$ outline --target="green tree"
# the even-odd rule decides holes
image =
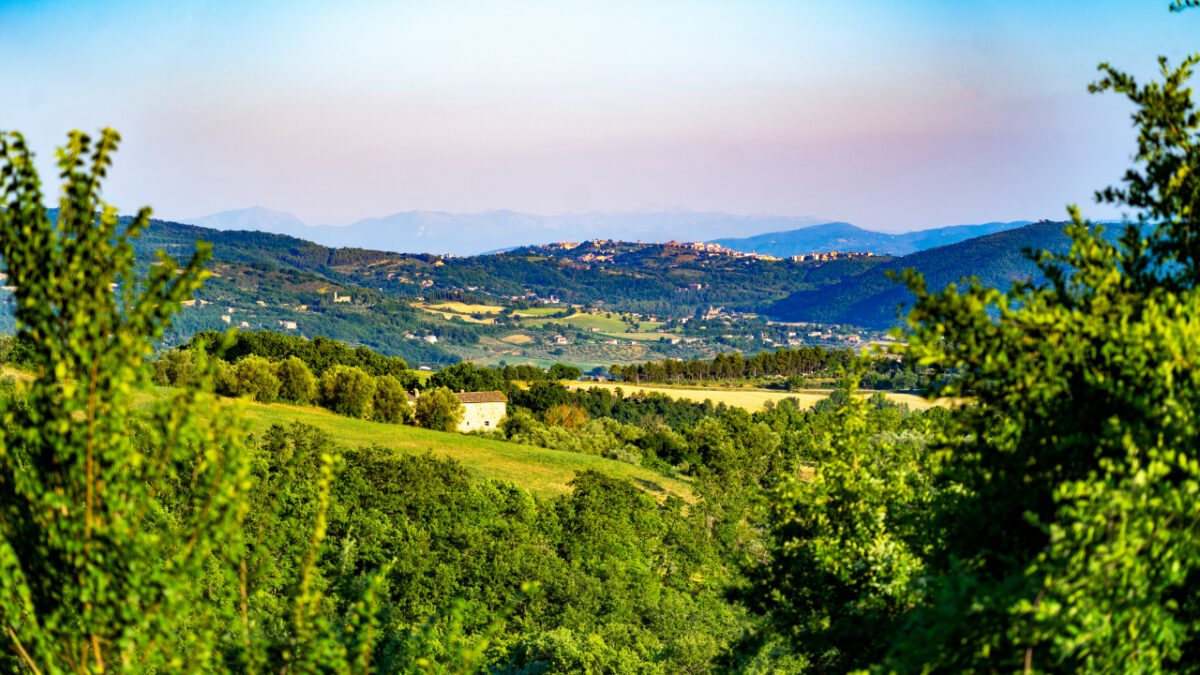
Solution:
[[[582,371],[577,367],[555,362],[548,371],[548,378],[552,380],[573,380],[577,379],[582,375]]]
[[[753,565],[748,572],[754,591],[744,597],[750,607],[771,617],[771,630],[751,640],[760,649],[764,641],[778,634],[799,646],[814,671],[838,673],[870,665],[884,656],[889,643],[877,638],[897,628],[921,598],[916,583],[925,570],[922,543],[931,537],[923,517],[937,494],[931,482],[934,459],[915,436],[880,438],[869,423],[869,403],[856,395],[852,387],[843,393],[844,404],[831,413],[836,421],[817,443],[824,450],[811,476],[787,480],[773,491],[765,512],[772,535],[767,545],[772,565]]]
[[[400,381],[389,375],[376,378],[372,409],[372,419],[392,423],[407,423],[411,421],[413,416],[412,408],[408,403],[408,395]]]
[[[131,396],[150,382],[149,356],[171,317],[208,274],[201,268],[209,249],[203,244],[183,269],[163,254],[144,280],[135,276],[132,242],[149,223],[147,207],[122,228],[115,209],[99,200],[100,187],[120,137],[106,129],[97,143],[75,131],[57,157],[65,184],[56,218],[46,211],[32,156],[19,133],[0,135],[0,182],[5,197],[0,212],[0,256],[15,290],[18,331],[32,346],[36,377],[26,390],[23,405],[0,398],[0,614],[8,647],[31,672],[98,672],[119,664],[129,669],[201,667],[215,656],[221,607],[199,603],[197,582],[208,575],[211,561],[240,550],[239,485],[248,471],[239,449],[239,429],[205,390],[191,385],[152,405],[140,436],[129,433]],[[193,411],[210,410],[203,420]]]
[[[153,379],[154,383],[160,386],[184,386],[196,376],[196,360],[195,355],[190,349],[173,349],[162,354],[154,363],[154,372]]]
[[[302,404],[312,402],[316,397],[316,378],[303,360],[295,356],[290,356],[275,364],[275,374],[279,382],[279,398],[286,401]]]
[[[249,355],[236,362],[234,375],[236,395],[248,397],[260,403],[272,403],[278,398],[281,384],[276,375],[276,368],[268,359],[255,355]]]
[[[929,394],[972,397],[974,405],[956,416],[933,448],[943,460],[932,475],[935,494],[928,509],[912,504],[924,525],[907,525],[892,507],[910,500],[883,481],[862,481],[843,498],[816,490],[786,496],[794,513],[854,513],[854,503],[881,504],[877,522],[847,530],[824,524],[819,532],[838,541],[847,571],[881,569],[843,600],[841,584],[816,599],[820,613],[839,606],[851,612],[824,622],[808,608],[794,619],[776,613],[779,622],[830,640],[838,635],[837,625],[877,625],[878,633],[840,648],[878,651],[867,657],[885,672],[1159,672],[1192,669],[1200,653],[1200,500],[1200,460],[1196,453],[1200,427],[1200,319],[1200,217],[1200,119],[1186,83],[1200,57],[1190,57],[1175,69],[1161,59],[1162,81],[1144,85],[1106,65],[1093,90],[1122,92],[1136,105],[1137,165],[1125,175],[1124,186],[1098,192],[1098,200],[1134,208],[1136,216],[1115,241],[1071,206],[1070,253],[1035,257],[1048,282],[1015,284],[1007,293],[974,282],[931,293],[912,271],[905,278],[918,299],[908,318],[908,357],[940,373]],[[772,578],[801,578],[812,561],[803,555],[780,555]],[[882,605],[890,614],[912,603],[905,616],[871,624],[871,618],[889,594],[902,602]],[[919,552],[921,575],[879,565],[900,562]],[[894,543],[885,557],[873,543],[882,533]],[[814,541],[806,535],[782,545],[802,548]],[[788,536],[780,518],[775,536]]]
[[[319,386],[322,405],[342,415],[358,418],[366,417],[374,395],[375,379],[357,367],[337,365],[330,368],[321,376]]]
[[[446,431],[454,431],[463,418],[465,411],[462,404],[450,389],[442,386],[425,392],[418,398],[414,413],[417,423],[424,428]]]
[[[479,367],[467,360],[443,369],[433,374],[428,382],[428,388],[447,387],[453,391],[466,392],[487,391],[500,389],[503,385],[503,381],[498,372],[490,368]]]

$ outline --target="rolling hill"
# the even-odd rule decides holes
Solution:
[[[812,290],[799,291],[776,303],[769,312],[774,318],[785,321],[850,324],[869,328],[882,329],[899,323],[897,307],[911,304],[913,296],[905,287],[887,278],[887,272],[913,268],[923,274],[930,288],[940,288],[974,275],[985,284],[1006,289],[1014,280],[1037,278],[1037,267],[1021,253],[1024,248],[1062,253],[1069,249],[1069,238],[1062,232],[1065,222],[1039,222],[1014,229],[904,256],[846,278],[837,283]]]
[[[220,230],[246,230],[300,237],[329,247],[353,247],[414,253],[429,253],[465,256],[567,240],[606,239],[655,242],[674,240],[695,241],[729,234],[748,235],[771,230],[801,227],[818,221],[804,217],[764,216],[740,216],[717,212],[699,212],[680,209],[648,209],[627,212],[542,215],[503,210],[491,210],[478,213],[458,213],[438,211],[405,211],[379,217],[365,218],[345,226],[308,226],[292,215],[258,207],[190,219],[184,222]]]

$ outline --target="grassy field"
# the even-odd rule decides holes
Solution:
[[[520,333],[516,333],[499,338],[504,342],[517,345],[528,344],[534,342],[534,338],[526,334]]]
[[[621,331],[626,329],[627,324],[616,318],[607,318],[603,316],[577,312],[567,317],[550,319],[540,318],[527,319],[522,322],[524,325],[544,327],[551,324],[562,325],[572,324],[583,329],[595,327],[602,331]]]
[[[475,476],[512,482],[541,495],[549,497],[569,492],[568,483],[578,471],[593,469],[610,475],[628,478],[660,500],[671,494],[692,500],[689,484],[683,480],[668,478],[641,467],[588,455],[537,448],[454,433],[437,432],[408,426],[384,424],[343,417],[322,409],[281,404],[264,405],[245,403],[244,416],[254,432],[260,433],[274,424],[305,423],[327,431],[342,443],[351,446],[379,445],[399,452],[410,453],[428,453],[460,460]]]
[[[673,398],[701,402],[709,399],[715,404],[724,403],[728,406],[743,408],[752,412],[762,410],[767,401],[777,402],[786,398],[797,398],[802,406],[811,406],[830,395],[828,391],[815,391],[795,392],[760,390],[740,390],[696,387],[698,388],[674,387],[667,385],[636,385],[628,383],[594,383],[564,382],[568,387],[579,388],[599,387],[610,389],[621,388],[626,396],[637,391],[662,393]],[[951,402],[931,402],[919,396],[911,394],[887,392],[886,396],[891,400],[909,405],[913,409],[925,409],[938,405],[949,405]],[[865,397],[875,394],[874,392],[865,392],[861,395]]]
[[[672,494],[694,502],[689,482],[685,479],[666,477],[641,467],[593,456],[521,445],[461,434],[432,431],[409,426],[385,424],[343,417],[320,408],[282,404],[267,405],[224,399],[227,405],[240,405],[251,432],[259,435],[273,424],[288,425],[298,421],[329,432],[340,444],[353,447],[377,445],[402,453],[426,453],[456,459],[478,478],[509,481],[544,497],[551,497],[569,492],[569,483],[577,471],[592,469],[617,477],[627,478],[661,501]],[[28,373],[2,368],[0,374],[11,375],[23,380],[32,379]],[[139,394],[136,399],[143,408],[154,398],[152,394]],[[170,390],[160,387],[155,393],[161,397]]]

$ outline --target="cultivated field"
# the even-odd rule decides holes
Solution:
[[[548,307],[538,307],[514,311],[513,315],[521,318],[528,317],[542,317],[562,311],[560,308]]]
[[[610,333],[601,333],[602,336],[628,340],[651,342],[665,340],[668,336],[664,334],[656,333],[630,332],[614,332]]]
[[[666,385],[638,385],[627,383],[564,382],[569,388],[580,388],[599,387],[612,390],[620,387],[626,396],[638,391],[662,393],[673,398],[701,402],[709,399],[715,404],[723,403],[728,406],[743,408],[752,412],[762,410],[767,401],[777,402],[787,398],[796,398],[802,407],[808,407],[829,396],[830,391],[812,391],[796,392],[761,390],[743,390],[696,387],[691,388]],[[886,396],[892,401],[909,405],[913,409],[925,409],[938,405],[950,405],[950,402],[932,402],[913,394],[887,392]],[[861,392],[861,396],[868,397],[876,392]]]
[[[629,330],[629,324],[622,320],[621,315],[615,314],[610,318],[601,314],[593,314],[577,312],[567,317],[550,319],[540,318],[528,318],[522,321],[524,325],[545,327],[551,324],[563,326],[570,324],[582,329],[596,328],[603,333],[621,333]],[[659,327],[662,323],[645,321],[637,324],[638,330],[652,330]]]
[[[490,317],[481,319],[473,317],[469,314],[442,310],[439,308],[449,304],[456,304],[466,307],[489,307],[481,305],[462,305],[462,303],[445,303],[436,306],[413,303],[413,306],[425,312],[439,316],[446,320],[450,320],[456,317],[467,323],[491,324],[495,323],[495,319]]]
[[[469,304],[458,302],[445,302],[441,303],[426,305],[431,309],[460,314],[498,314],[504,311],[503,307],[499,306],[475,304]]]

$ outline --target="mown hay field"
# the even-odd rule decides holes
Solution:
[[[490,317],[480,319],[467,314],[436,309],[432,306],[414,303],[412,306],[420,309],[425,312],[439,316],[448,321],[456,317],[467,323],[490,324],[495,323],[495,319]]]
[[[470,304],[452,301],[435,304],[430,304],[426,306],[432,309],[461,314],[498,314],[504,311],[505,307],[479,304]]]
[[[639,385],[631,383],[563,382],[570,388],[600,387],[612,390],[620,388],[626,397],[638,391],[661,393],[673,398],[701,402],[709,399],[715,404],[723,403],[728,406],[742,408],[753,412],[762,410],[767,401],[776,403],[787,398],[796,398],[802,407],[809,407],[829,396],[830,391],[804,391],[798,392],[759,390],[742,390],[696,387],[675,387],[667,385]],[[932,402],[914,394],[890,392],[885,392],[887,398],[898,403],[907,404],[910,408],[923,410],[938,405],[954,405],[949,401]],[[861,396],[868,397],[876,393],[872,391],[860,392]]]

